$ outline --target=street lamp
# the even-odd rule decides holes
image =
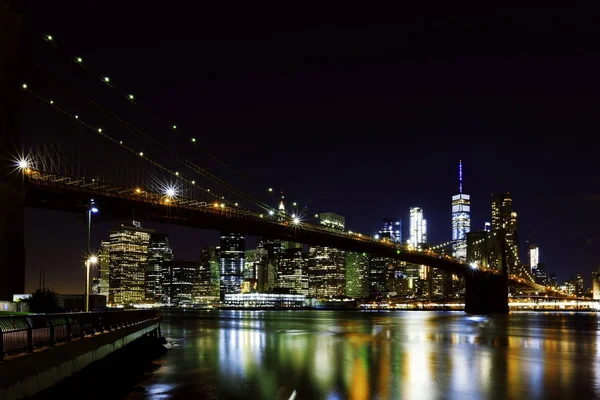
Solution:
[[[89,291],[90,269],[90,265],[92,264],[96,264],[98,260],[96,256],[90,256],[86,261],[86,277],[85,298],[85,312],[89,312]]]

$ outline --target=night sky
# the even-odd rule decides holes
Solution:
[[[95,70],[107,72],[115,82],[130,89],[161,119],[177,123],[179,131],[192,132],[209,151],[258,182],[257,190],[284,190],[287,199],[307,204],[312,213],[332,211],[345,216],[348,229],[375,233],[383,216],[401,217],[407,235],[409,206],[424,207],[431,244],[451,239],[451,197],[457,190],[457,163],[464,160],[464,191],[472,196],[472,230],[479,230],[491,218],[490,193],[511,191],[518,216],[521,259],[526,261],[526,240],[534,230],[543,263],[562,280],[581,272],[589,286],[592,271],[599,265],[600,186],[598,182],[600,63],[599,30],[590,10],[554,9],[365,9],[309,7],[299,2],[280,7],[261,8],[254,2],[248,7],[165,2],[154,8],[147,2],[81,1],[31,5],[24,29],[27,60],[35,59],[36,35],[50,32],[68,53],[81,55]],[[63,292],[82,292],[84,275],[82,265],[84,225],[77,215],[29,209],[26,214],[27,292],[36,288],[41,251],[46,250],[47,285]],[[198,260],[201,246],[218,244],[218,233],[172,226],[145,224],[172,235],[176,258]],[[99,221],[93,229],[95,247],[117,221]],[[154,135],[177,148],[179,138],[157,130]],[[199,160],[216,175],[224,171],[222,165]],[[45,129],[70,129],[66,122]]]

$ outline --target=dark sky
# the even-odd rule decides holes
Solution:
[[[525,241],[534,230],[544,264],[563,279],[581,272],[587,283],[598,264],[600,209],[599,115],[600,27],[594,23],[592,9],[515,9],[453,8],[312,8],[300,3],[261,8],[254,2],[246,9],[233,4],[212,5],[165,2],[156,7],[147,2],[68,1],[45,5],[33,3],[25,25],[25,46],[40,33],[51,33],[64,51],[82,56],[94,70],[109,74],[117,86],[131,90],[151,111],[201,140],[208,150],[263,185],[286,191],[286,198],[309,205],[311,212],[331,211],[346,216],[347,228],[373,233],[384,216],[402,217],[406,234],[410,206],[423,206],[428,221],[430,242],[437,243],[451,239],[450,201],[457,188],[457,161],[464,160],[465,191],[472,195],[472,230],[481,229],[490,218],[490,193],[510,191],[518,214],[521,258],[526,259]],[[78,292],[84,275],[81,263],[83,227],[76,217],[31,209],[27,214],[28,291],[37,285],[40,251],[47,249],[48,284],[63,292]],[[201,246],[217,243],[218,233],[156,225],[159,230],[172,234],[177,258],[197,260]],[[113,221],[102,221],[94,229],[94,242],[106,237]],[[178,136],[155,133],[163,141],[179,147]],[[217,175],[224,167],[207,164]],[[34,51],[25,50],[35,60]]]

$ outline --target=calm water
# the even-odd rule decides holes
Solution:
[[[168,353],[156,362],[161,365],[140,383],[147,391],[133,394],[129,398],[311,399],[471,399],[496,398],[525,399],[552,398],[579,399],[600,398],[600,314],[567,314],[515,313],[498,317],[473,317],[460,312],[387,312],[285,311],[217,311],[166,316],[161,330],[170,343]]]

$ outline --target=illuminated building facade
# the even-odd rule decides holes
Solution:
[[[258,249],[254,250],[246,250],[245,258],[244,281],[248,283],[248,292],[266,292],[267,290],[268,271],[269,263],[268,251],[264,249]]]
[[[383,296],[387,289],[388,268],[391,262],[390,258],[372,255],[369,259],[368,282],[368,291],[369,297],[376,297]]]
[[[346,296],[357,298],[367,297],[369,293],[368,286],[369,257],[366,253],[348,252],[346,254]]]
[[[401,222],[399,219],[389,218],[384,218],[382,221],[382,226],[379,232],[380,239],[386,238],[393,242],[402,243],[402,237],[401,230],[402,232]]]
[[[108,301],[109,295],[110,265],[110,241],[101,241],[100,248],[97,255],[98,261],[97,260],[98,274],[97,283],[95,286],[93,293],[104,296]]]
[[[426,221],[424,218],[424,213],[422,208],[418,207],[410,207],[409,232],[409,243],[412,247],[416,248],[420,248],[427,243],[427,226]]]
[[[533,244],[529,246],[529,257],[530,267],[532,275],[536,276],[536,271],[538,267],[539,261],[539,249],[537,245]]]
[[[308,273],[307,260],[303,252],[302,248],[292,247],[284,250],[281,254],[278,273],[278,288],[288,291],[290,293],[308,295]]]
[[[194,297],[219,297],[220,292],[219,273],[219,259],[218,248],[210,246],[202,249],[200,255],[200,260],[198,274],[198,278],[196,282],[196,286],[194,292]]]
[[[309,251],[308,269],[309,275],[309,294],[316,297],[345,296],[346,288],[346,267],[345,252],[341,250],[328,247],[318,246],[310,246]],[[323,213],[319,215],[321,224],[332,229],[339,230],[343,230],[345,225],[345,218],[334,213]]]
[[[470,208],[470,195],[463,193],[463,187],[462,160],[459,163],[459,193],[452,196],[452,227],[453,257],[463,260],[466,260],[467,256],[467,239],[466,235],[470,232],[471,227]]]
[[[277,286],[277,272],[281,255],[283,248],[282,242],[278,239],[260,238],[257,243],[257,249],[265,249],[268,253],[268,262],[266,272],[263,277],[262,281],[259,285],[261,292],[270,292]]]
[[[497,232],[500,236],[504,235],[504,249],[505,253],[503,262],[507,268],[507,272],[512,273],[519,262],[518,252],[517,229],[517,213],[513,211],[512,204],[512,198],[510,193],[504,193],[493,196],[492,202],[492,219],[491,226],[492,232]]]
[[[584,288],[584,282],[582,277],[580,273],[576,274],[575,283],[575,293],[577,297],[583,297],[585,293]]]
[[[150,229],[144,229],[139,222],[135,221],[131,224],[123,224],[118,228],[110,231],[109,271],[109,303],[115,305],[139,304],[145,302],[146,295],[145,290],[145,281],[148,258],[148,248],[150,240],[150,236],[154,231]]]
[[[165,262],[173,260],[173,254],[168,235],[164,234],[152,233],[150,237],[148,249],[148,260],[146,270],[146,303],[160,303],[162,300],[162,289],[163,265]]]
[[[299,308],[307,306],[307,301],[306,296],[298,294],[257,293],[249,293],[245,294],[225,294],[223,306],[227,307],[244,308],[253,308],[257,307],[264,308]]]
[[[222,300],[225,293],[240,293],[243,281],[243,272],[245,261],[245,237],[238,233],[222,233],[220,240],[220,296]]]
[[[596,300],[600,300],[600,266],[599,266],[596,272],[592,272],[592,291],[593,299]]]
[[[197,285],[199,274],[199,262],[175,260],[176,261],[167,261],[162,264],[163,303],[176,306],[189,305],[193,302],[194,289]]]

